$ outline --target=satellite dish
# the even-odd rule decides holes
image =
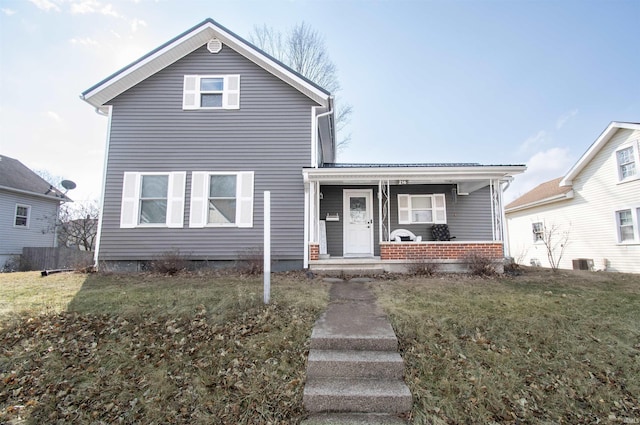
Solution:
[[[66,189],[65,193],[70,190],[72,190],[76,188],[76,183],[70,180],[63,180],[61,183],[62,187]]]

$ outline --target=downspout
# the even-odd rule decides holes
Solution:
[[[500,204],[501,202],[502,226],[503,249],[503,253],[505,257],[510,256],[510,250],[508,232],[508,228],[506,218],[505,207],[504,209],[502,194],[509,188],[512,181],[513,181],[513,177],[508,177],[507,179],[501,182],[505,184],[500,193],[501,199]]]
[[[108,119],[105,153],[104,158],[103,173],[102,190],[100,202],[100,210],[98,222],[98,227],[96,237],[96,242],[94,256],[94,268],[98,270],[99,266],[98,261],[103,221],[104,209],[104,204],[106,188],[106,180],[108,159],[110,143],[110,136],[112,121],[112,106],[107,106],[108,110],[108,113],[104,113],[98,108],[94,109],[99,115],[106,116]]]
[[[334,114],[333,101],[333,96],[329,96],[329,111],[319,114],[315,116],[315,121],[314,125],[315,129],[314,145],[313,150],[313,167],[318,169],[318,148],[317,150],[318,140],[317,135],[318,131],[319,119],[326,116]],[[335,134],[333,126],[331,130],[332,134],[332,138],[334,139],[334,152],[335,150]],[[335,157],[335,151],[334,154]]]

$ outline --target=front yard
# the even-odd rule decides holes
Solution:
[[[262,278],[231,275],[129,276],[62,274],[42,278],[36,273],[0,274],[0,423],[148,423],[297,424],[305,416],[301,405],[308,340],[314,321],[326,306],[328,285],[318,278],[310,280],[302,274],[273,274],[271,306],[262,306]],[[526,270],[523,276],[489,279],[455,276],[439,276],[428,278],[387,276],[371,283],[397,332],[405,364],[405,378],[415,397],[409,423],[419,424],[552,423],[640,423],[640,275]]]

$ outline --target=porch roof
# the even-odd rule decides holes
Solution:
[[[320,168],[303,168],[304,182],[319,182],[327,184],[353,183],[370,184],[382,180],[406,184],[452,184],[464,182],[495,180],[511,181],[514,175],[522,173],[526,170],[526,166],[521,164],[509,165],[484,165],[476,163],[443,163],[379,164],[329,163]]]

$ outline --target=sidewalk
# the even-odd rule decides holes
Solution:
[[[397,415],[411,409],[412,399],[409,389],[402,380],[404,368],[403,360],[397,352],[397,339],[386,315],[376,302],[376,298],[366,282],[355,279],[348,282],[334,282],[330,290],[330,300],[327,310],[317,321],[312,332],[307,371],[307,380],[304,391],[304,406],[313,415],[302,423],[306,425],[374,423],[379,424],[405,424]]]

